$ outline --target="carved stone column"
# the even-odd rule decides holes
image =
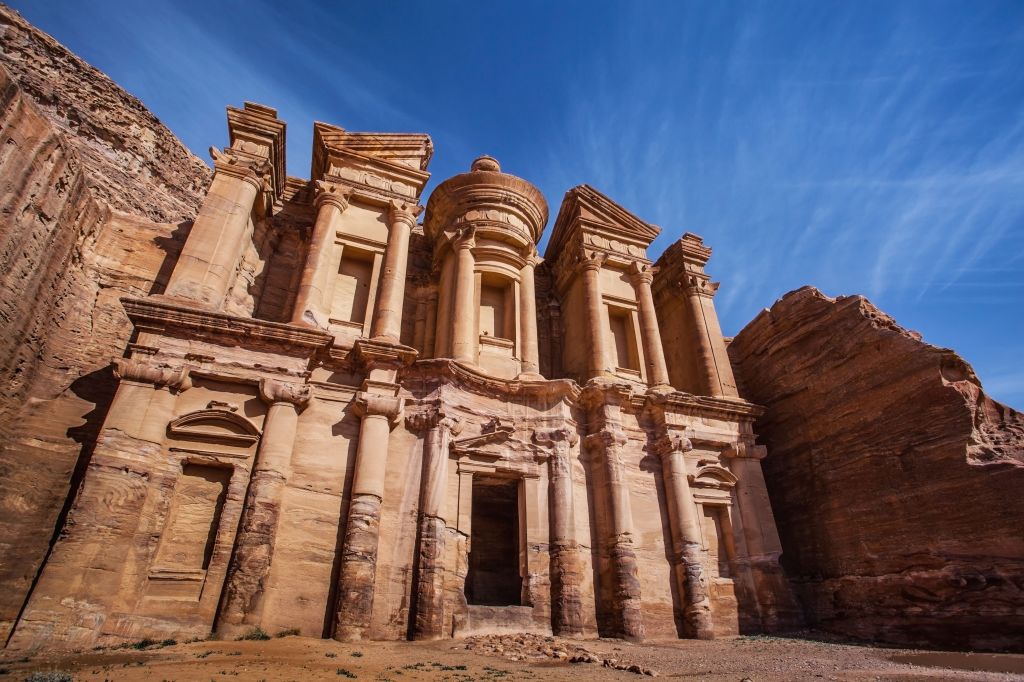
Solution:
[[[445,537],[449,522],[444,502],[447,485],[450,438],[460,432],[461,426],[458,419],[445,416],[441,411],[434,410],[408,417],[409,426],[415,430],[425,431],[419,519],[418,569],[415,591],[415,617],[412,627],[413,638],[417,640],[444,638],[445,548]]]
[[[218,152],[211,148],[215,170],[212,183],[168,283],[166,296],[188,299],[210,309],[219,310],[232,283],[243,252],[251,215],[257,195],[264,189],[269,166],[266,160],[245,160],[232,151]]]
[[[688,438],[680,436],[667,436],[655,448],[661,460],[664,484],[673,548],[673,567],[681,600],[685,636],[690,638],[703,639],[714,639],[714,634],[710,601],[707,591],[707,582],[704,572],[702,543],[698,518],[689,483],[684,453],[693,448]]]
[[[242,516],[227,577],[217,630],[222,634],[233,635],[244,626],[261,625],[265,593],[273,557],[283,494],[290,474],[291,460],[297,428],[298,414],[311,400],[310,386],[277,380],[263,379],[260,384],[260,396],[269,406],[247,493]]]
[[[629,274],[631,283],[634,289],[638,303],[642,342],[647,367],[648,383],[652,386],[669,386],[669,377],[651,287],[655,269],[634,262]]]
[[[520,328],[521,350],[521,370],[523,375],[539,377],[539,359],[535,281],[534,277],[537,258],[532,252],[520,272]]]
[[[435,345],[438,320],[438,292],[435,285],[431,285],[426,303],[424,340],[423,343],[423,357],[428,358],[435,357]]]
[[[410,234],[422,207],[396,200],[391,202],[388,213],[389,233],[380,280],[380,294],[377,300],[377,309],[374,316],[371,337],[398,343],[400,339],[405,295],[405,288]]]
[[[594,378],[606,374],[607,359],[605,345],[604,317],[602,313],[603,301],[600,283],[600,271],[606,256],[600,253],[583,251],[581,257],[581,266],[584,282],[584,304],[586,308],[586,335],[588,343],[587,379]]]
[[[583,570],[575,534],[571,448],[579,441],[576,432],[567,428],[536,431],[533,438],[536,443],[548,449],[549,482],[550,533],[549,548],[553,594],[552,615],[552,629],[555,635],[574,636],[583,634],[583,612],[581,588]]]
[[[342,554],[333,633],[333,637],[340,641],[358,640],[364,638],[371,621],[378,548],[380,513],[383,499],[390,432],[402,412],[402,398],[361,391],[353,402],[353,410],[361,419],[355,462],[350,506],[347,520]]]
[[[621,456],[621,448],[628,440],[621,430],[606,427],[587,436],[586,445],[590,450],[599,490],[603,490],[607,500],[608,526],[603,533],[602,543],[612,567],[612,584],[615,634],[628,639],[643,640],[645,633],[642,611],[640,582],[638,576],[638,568],[633,543],[632,513],[628,485]]]
[[[728,356],[713,302],[713,298],[718,287],[717,283],[710,282],[706,277],[690,274],[682,284],[683,288],[686,293],[692,317],[694,334],[692,345],[698,353],[698,367],[704,379],[708,395],[736,397],[737,393],[734,376]]]
[[[335,236],[340,226],[342,214],[347,210],[349,193],[337,185],[318,180],[315,204],[318,211],[293,310],[292,322],[323,329],[328,328],[334,281],[339,267]]]
[[[475,280],[475,260],[472,250],[475,246],[474,232],[473,228],[463,228],[453,245],[456,257],[454,308],[452,320],[454,330],[452,340],[452,352],[454,359],[465,363],[476,364],[478,360],[478,340]]]

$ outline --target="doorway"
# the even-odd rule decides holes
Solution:
[[[471,538],[468,574],[466,580],[466,596],[470,605],[505,606],[521,605],[522,579],[520,573],[519,480],[474,476],[472,487]]]

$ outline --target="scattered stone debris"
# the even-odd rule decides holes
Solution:
[[[600,664],[606,667],[653,677],[659,676],[657,672],[639,665],[616,659],[605,659],[576,642],[559,638],[529,633],[515,633],[513,634],[494,634],[471,636],[465,640],[464,649],[483,654],[502,657],[510,661],[524,661],[549,659],[571,663],[591,663]]]

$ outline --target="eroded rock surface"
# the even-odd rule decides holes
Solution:
[[[783,544],[783,564],[798,587],[811,624],[854,636],[906,643],[979,648],[1021,647],[1024,635],[1024,415],[987,397],[971,367],[953,352],[924,343],[918,334],[905,329],[861,296],[830,298],[810,287],[789,293],[753,320],[728,347],[746,398],[769,408],[756,426],[769,452],[764,469]]]
[[[111,356],[122,355],[132,328],[117,299],[123,296],[139,296],[159,291],[173,266],[209,178],[209,169],[185,148],[140,102],[11,10],[0,5],[0,329],[0,488],[0,642],[5,640],[50,543],[77,470],[87,457],[117,384],[108,368]]]

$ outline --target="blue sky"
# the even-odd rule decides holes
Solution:
[[[686,230],[700,234],[716,250],[708,269],[723,284],[716,301],[726,334],[736,334],[756,313],[790,290],[809,283],[832,295],[861,293],[931,343],[954,348],[973,364],[991,395],[1021,409],[1024,399],[1024,2],[670,2],[357,2],[16,2],[19,11],[141,99],[197,154],[226,142],[224,106],[250,100],[274,106],[288,123],[289,173],[307,178],[313,119],[356,130],[428,132],[436,145],[431,184],[463,170],[481,152],[496,156],[506,170],[531,180],[545,193],[554,214],[566,188],[586,181],[664,230],[650,252],[653,257]]]

